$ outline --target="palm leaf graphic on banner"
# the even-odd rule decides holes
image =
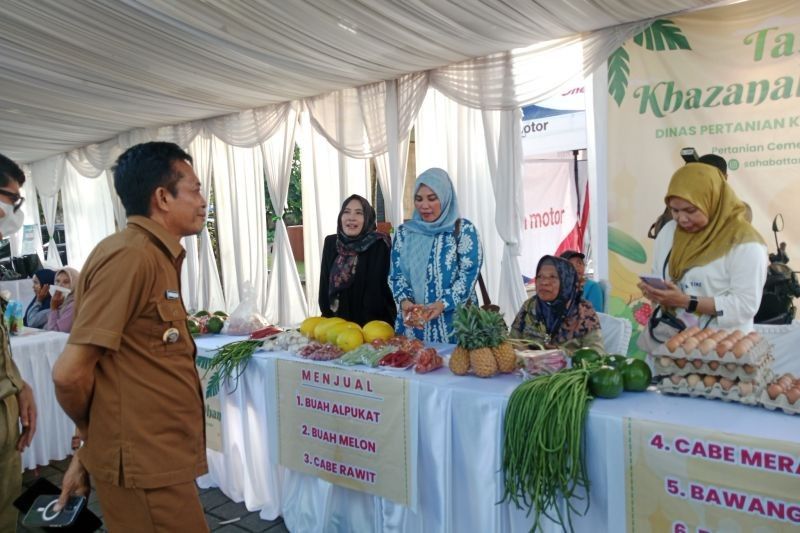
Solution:
[[[679,28],[671,20],[661,19],[655,21],[647,28],[633,38],[634,43],[651,51],[678,50],[692,50],[688,40]],[[608,58],[608,75],[609,93],[619,106],[621,105],[626,93],[630,71],[630,57],[622,45]]]

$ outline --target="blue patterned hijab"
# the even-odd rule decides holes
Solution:
[[[452,233],[460,216],[458,205],[452,182],[447,172],[439,168],[431,168],[420,174],[416,180],[414,187],[415,197],[422,185],[429,187],[437,196],[441,205],[441,214],[435,221],[425,222],[415,208],[412,219],[404,224],[405,228],[408,232],[403,264],[406,275],[409,279],[416,303],[432,303],[426,301],[427,274],[428,262],[436,235],[443,233]]]

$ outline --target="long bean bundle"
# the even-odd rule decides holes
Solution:
[[[217,395],[222,381],[234,377],[238,381],[239,376],[243,373],[254,352],[263,344],[264,340],[243,340],[234,342],[221,346],[211,359],[198,357],[197,362],[200,367],[206,370],[203,377],[212,371],[207,386],[206,397],[211,397]]]
[[[505,416],[503,466],[505,477],[505,492],[503,501],[512,501],[519,508],[527,508],[529,514],[534,512],[534,523],[531,530],[536,531],[541,528],[540,520],[543,515],[572,532],[572,513],[584,514],[589,506],[589,482],[585,467],[583,451],[583,431],[585,419],[592,399],[586,387],[590,372],[585,368],[574,368],[526,381],[516,388],[509,399]],[[585,498],[585,508],[579,511],[574,502]],[[561,498],[566,504],[566,511],[562,513]]]

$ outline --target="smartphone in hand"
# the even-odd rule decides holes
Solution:
[[[664,279],[656,276],[646,275],[639,275],[640,279],[645,283],[654,288],[661,290],[666,290],[670,288],[666,283]]]
[[[59,494],[39,495],[28,511],[23,519],[23,525],[30,527],[42,528],[43,527],[65,527],[73,524],[86,503],[86,498],[83,496],[71,496],[63,509],[58,512],[52,511],[59,497]]]

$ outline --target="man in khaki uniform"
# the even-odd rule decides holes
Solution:
[[[128,216],[127,228],[101,241],[86,260],[76,291],[75,317],[69,340],[53,371],[58,401],[75,423],[84,442],[65,475],[59,508],[71,493],[88,493],[88,474],[93,478],[107,527],[113,532],[208,531],[194,478],[207,472],[202,391],[195,365],[196,348],[186,325],[187,314],[180,295],[180,272],[185,253],[178,239],[199,233],[205,224],[206,204],[188,154],[172,143],[154,142],[134,146],[121,155],[114,170],[114,185]]]
[[[8,329],[2,318],[7,302],[0,300],[0,532],[12,531],[16,529],[17,513],[12,503],[21,492],[21,451],[30,444],[36,428],[36,408],[31,388],[23,381],[11,356]],[[20,187],[25,181],[25,176],[19,166],[0,153],[0,238],[7,237],[19,230],[22,224],[23,215],[20,208],[24,199],[19,195]],[[22,434],[19,429],[20,420],[22,424]]]

